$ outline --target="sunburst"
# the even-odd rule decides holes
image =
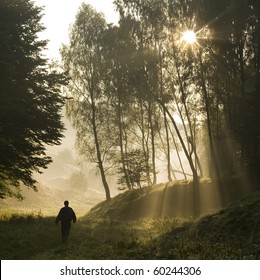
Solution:
[[[188,44],[193,44],[197,41],[197,37],[195,32],[192,30],[188,30],[184,32],[182,36],[182,41],[184,41]]]

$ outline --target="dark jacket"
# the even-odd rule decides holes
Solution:
[[[70,207],[66,207],[66,206],[62,208],[61,208],[57,217],[56,216],[56,221],[54,222],[59,223],[57,222],[61,221],[61,223],[69,223],[73,221],[75,223],[77,219],[76,220],[76,216],[72,208]]]

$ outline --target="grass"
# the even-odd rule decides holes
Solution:
[[[68,245],[61,244],[60,239],[60,230],[54,222],[55,217],[45,217],[39,214],[34,213],[30,214],[24,214],[20,215],[16,214],[1,215],[0,226],[0,244],[1,248],[0,255],[1,259],[121,259],[138,258],[139,246],[142,247],[153,239],[168,231],[181,223],[178,219],[148,219],[132,222],[128,222],[112,220],[97,220],[93,221],[87,220],[78,222],[73,224],[70,236],[70,241]]]
[[[260,259],[260,193],[258,192],[240,200],[217,213],[205,216],[195,222],[175,217],[169,218],[145,218],[133,220],[129,220],[110,218],[93,217],[89,216],[80,218],[72,228],[68,245],[62,245],[60,239],[60,229],[54,222],[55,218],[45,216],[41,213],[26,213],[20,214],[9,212],[0,213],[0,259],[120,259]]]
[[[40,215],[34,213],[30,214],[14,214],[1,215],[0,230],[0,244],[1,248],[0,255],[1,259],[29,259],[37,252],[41,252],[56,245],[58,241],[53,238],[56,234],[56,230],[53,225],[53,219],[50,217],[44,217]]]
[[[256,244],[251,243],[244,240],[220,240],[198,235],[196,237],[194,223],[185,223],[180,226],[181,221],[177,219],[145,219],[138,221],[131,221],[127,222],[112,220],[89,221],[79,222],[73,226],[70,237],[70,241],[68,245],[62,245],[60,241],[60,234],[59,229],[54,223],[52,217],[34,217],[30,216],[24,217],[13,217],[8,221],[1,222],[1,251],[0,255],[1,259],[115,259],[259,259],[260,255],[259,248]]]

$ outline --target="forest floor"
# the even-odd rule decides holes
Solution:
[[[79,219],[72,227],[69,242],[66,246],[60,242],[60,228],[54,223],[55,217],[45,217],[40,214],[30,214],[0,213],[0,259],[45,259],[50,260],[55,259],[59,260],[68,259],[93,259],[97,260],[108,259],[214,259],[260,259],[260,192],[256,192],[237,201],[217,213],[204,216],[196,221],[176,217],[170,218],[142,218],[134,220],[128,220],[108,218],[104,219],[88,215]]]

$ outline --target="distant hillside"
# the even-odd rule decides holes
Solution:
[[[109,201],[105,201],[100,203],[90,210],[84,218],[106,218],[128,220],[133,220],[141,218],[176,217],[176,216],[189,218],[192,216],[193,196],[193,187],[191,181],[177,181],[169,183],[156,185],[151,187],[147,187],[140,189],[136,189],[122,193],[116,196]],[[215,212],[220,209],[220,201],[221,199],[218,194],[218,190],[214,187],[210,180],[205,180],[201,182],[200,191],[201,212],[202,214]],[[244,195],[234,183],[234,187],[230,186],[230,188],[234,194],[232,194],[232,198],[226,199],[226,204],[239,198]]]
[[[37,185],[38,191],[36,192],[32,190],[25,187],[22,188],[22,194],[25,198],[21,201],[19,201],[14,198],[0,199],[0,210],[15,210],[19,213],[28,213],[32,212],[41,213],[45,215],[56,215],[58,210],[62,207],[64,200],[69,200],[71,205],[74,209],[78,216],[82,216],[92,207],[104,199],[104,194],[93,189],[89,188],[85,192],[75,189],[73,190],[66,188],[51,187],[39,184]]]

